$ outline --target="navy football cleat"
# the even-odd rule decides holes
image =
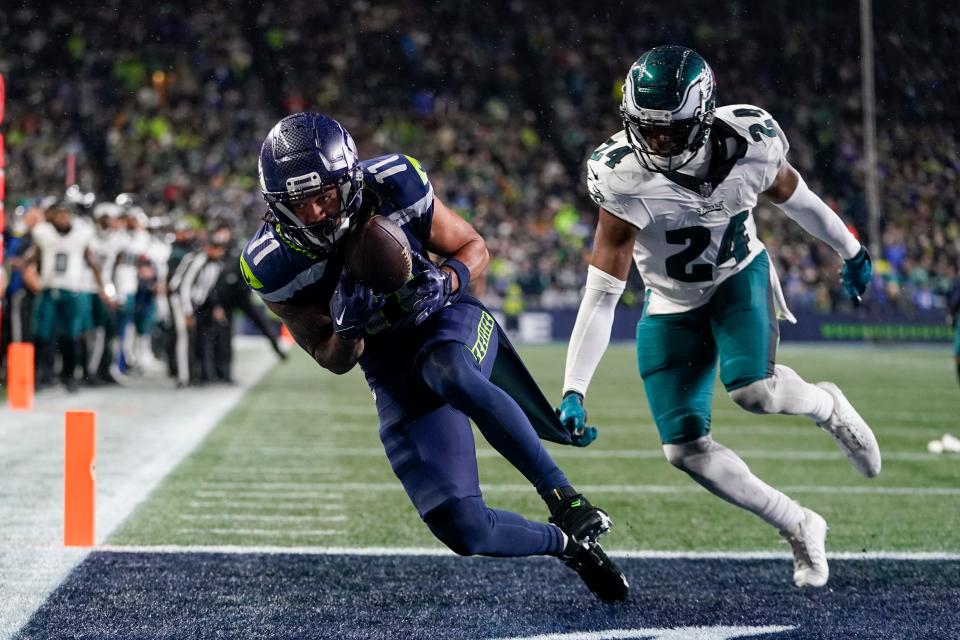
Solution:
[[[569,486],[555,489],[544,498],[551,513],[549,521],[557,526],[575,541],[594,543],[602,535],[611,529],[612,523],[607,513],[603,510],[594,506],[581,494],[577,493],[574,488]]]
[[[600,600],[604,602],[616,602],[626,600],[629,590],[629,585],[627,579],[617,566],[606,554],[598,543],[579,543],[571,539],[560,558],[567,566],[576,571],[590,591]]]

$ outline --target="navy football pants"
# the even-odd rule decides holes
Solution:
[[[427,386],[448,404],[406,423],[387,428],[381,432],[381,439],[394,471],[431,531],[452,550],[463,555],[476,554],[498,556],[556,555],[563,550],[563,536],[557,527],[530,521],[516,514],[488,508],[481,497],[473,436],[468,417],[472,418],[488,442],[526,477],[541,495],[555,487],[566,486],[570,483],[543,447],[527,417],[512,398],[488,379],[489,371],[483,371],[471,351],[460,342],[443,342],[422,357],[420,371]],[[496,355],[495,339],[488,357]]]

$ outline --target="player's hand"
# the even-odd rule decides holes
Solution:
[[[867,290],[872,278],[872,262],[866,247],[861,247],[860,251],[852,259],[846,260],[841,271],[841,283],[846,293],[856,305],[860,304],[862,294]]]
[[[571,433],[573,446],[586,447],[598,437],[597,427],[586,424],[587,413],[583,405],[583,396],[576,391],[568,391],[563,397],[560,407],[557,411],[558,417],[565,428]]]
[[[347,269],[344,268],[330,302],[330,310],[335,332],[341,339],[354,340],[361,337],[366,324],[379,309],[382,303],[379,297],[363,284],[354,282],[349,276]]]
[[[452,283],[450,274],[442,270],[429,260],[417,253],[413,253],[413,260],[419,270],[416,274],[395,292],[402,308],[409,312],[408,322],[411,318],[415,325],[420,325],[431,315],[446,305],[451,295]]]

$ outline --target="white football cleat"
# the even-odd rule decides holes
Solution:
[[[829,393],[835,399],[835,406],[832,414],[828,420],[818,423],[819,427],[831,435],[843,451],[854,468],[862,475],[869,478],[877,476],[881,469],[881,455],[877,441],[870,428],[837,386],[830,382],[820,382],[816,384]]]
[[[829,579],[829,568],[826,557],[825,544],[826,535],[828,528],[826,521],[817,513],[807,508],[801,507],[805,518],[790,530],[784,530],[780,531],[781,536],[790,544],[794,557],[794,569],[793,580],[795,585],[799,587],[823,587]]]

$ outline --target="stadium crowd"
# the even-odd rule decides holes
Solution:
[[[199,6],[178,0],[144,4],[105,0],[83,12],[52,3],[23,3],[0,15],[0,72],[7,78],[6,141],[8,237],[24,235],[30,211],[71,181],[110,204],[119,193],[131,193],[148,226],[248,235],[264,210],[256,179],[256,159],[263,136],[281,114],[310,108],[335,116],[355,135],[363,158],[398,149],[416,156],[428,170],[438,195],[480,229],[493,255],[483,295],[492,306],[573,307],[579,301],[596,213],[583,187],[584,158],[621,126],[618,113],[621,79],[638,52],[657,44],[680,42],[703,53],[718,77],[720,103],[755,103],[775,115],[791,143],[791,160],[811,185],[863,238],[867,231],[864,191],[857,3],[805,2],[603,4],[557,1],[547,13],[524,1],[421,3],[295,0],[282,4],[212,0]],[[960,15],[937,2],[922,2],[907,11],[895,3],[875,2],[874,11],[882,237],[865,241],[879,247],[872,293],[861,312],[944,313],[945,296],[960,264],[957,124],[950,111],[960,92],[949,76],[951,44],[960,36]],[[832,312],[848,305],[837,284],[838,258],[771,207],[757,210],[758,231],[775,259],[788,301],[795,308]],[[636,281],[622,303],[638,304],[643,285]]]

